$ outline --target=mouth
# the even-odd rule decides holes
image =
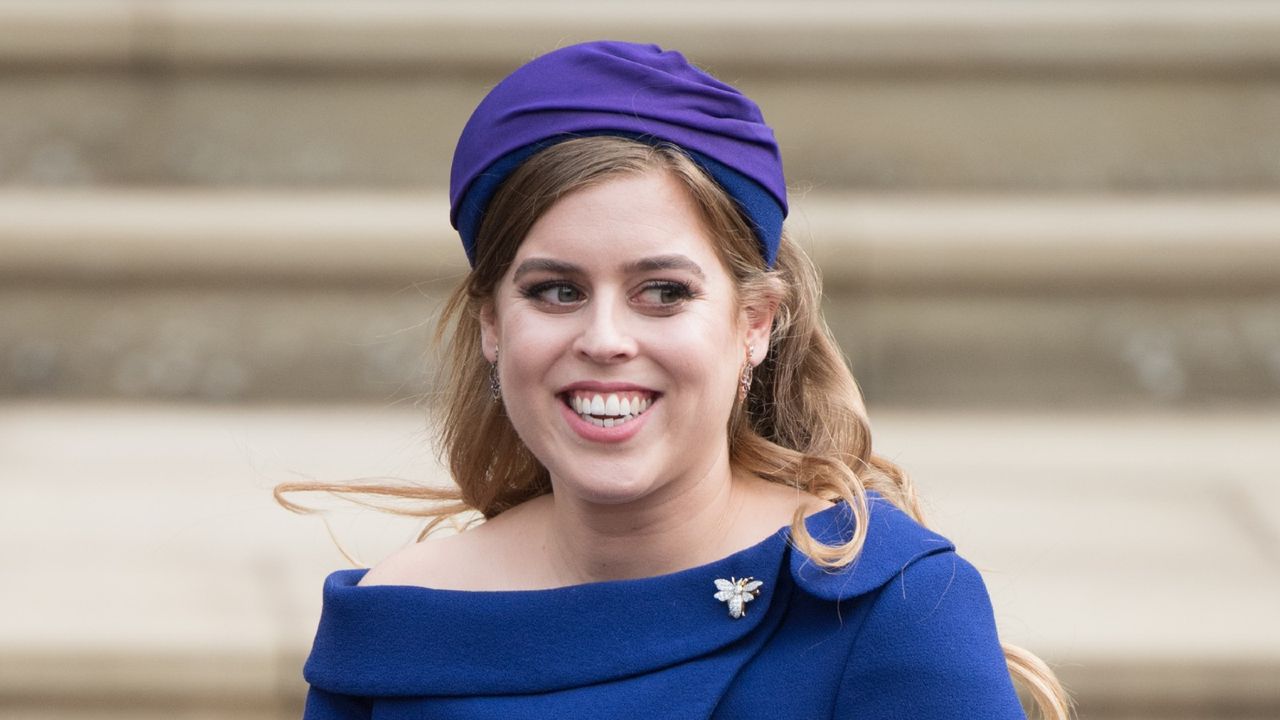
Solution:
[[[560,394],[560,399],[564,404],[586,422],[601,428],[609,428],[630,423],[649,410],[660,397],[660,393],[638,390],[631,390],[620,392],[601,392],[585,390],[573,390]]]

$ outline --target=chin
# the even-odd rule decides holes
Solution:
[[[556,493],[571,494],[587,502],[603,505],[621,505],[641,499],[652,493],[656,488],[654,480],[651,476],[636,476],[614,468],[602,468],[597,472],[579,470],[573,473],[553,476],[553,486]]]

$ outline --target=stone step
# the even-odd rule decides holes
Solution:
[[[1028,290],[1127,287],[1156,292],[1214,291],[1241,292],[1274,287],[1280,280],[1280,193],[1102,195],[889,193],[812,191],[794,196],[787,228],[822,268],[827,287],[904,291],[936,288]],[[467,270],[456,232],[448,225],[448,201],[443,192],[379,192],[363,190],[199,189],[70,189],[0,188],[0,277],[11,282],[28,278],[62,282],[162,284],[166,279],[218,284],[244,279],[278,279],[301,283],[397,285],[404,282],[449,279]]]
[[[655,41],[682,50],[758,99],[780,136],[791,182],[798,188],[883,190],[1224,191],[1280,188],[1280,7],[1264,1],[970,0],[737,2],[729,13],[723,5],[680,2],[582,4],[560,0],[453,3],[139,0],[113,2],[14,0],[0,8],[0,183],[23,185],[178,185],[418,188],[444,185],[454,142],[468,114],[488,87],[528,57],[570,42],[601,37]]]
[[[301,663],[314,633],[324,575],[345,565],[319,518],[294,516],[272,504],[270,487],[299,477],[334,482],[386,476],[433,484],[445,480],[425,431],[425,409],[381,404],[239,406],[66,403],[0,402],[0,543],[22,551],[0,554],[0,572],[21,580],[0,593],[0,716],[18,719],[298,717],[302,694]],[[1056,666],[1090,720],[1257,719],[1280,716],[1280,626],[1271,619],[1280,597],[1280,460],[1276,406],[1261,411],[1185,412],[924,412],[872,405],[878,451],[906,467],[920,485],[930,522],[983,571],[1004,639],[1031,648]],[[374,563],[414,536],[417,522],[315,498],[342,544],[365,563]]]
[[[66,0],[53,5],[35,0],[7,0],[1,8],[0,63],[29,66],[149,65],[155,67],[344,67],[388,69],[433,66],[502,68],[529,58],[524,44],[553,46],[606,36],[640,42],[657,33],[698,48],[705,61],[768,70],[784,66],[860,68],[954,69],[959,66],[1040,69],[1145,69],[1167,67],[1203,72],[1275,69],[1280,63],[1275,37],[1280,31],[1280,9],[1260,0],[1043,0],[1032,3],[1013,0],[796,0],[783,6],[768,0],[738,0],[731,13],[721,4],[652,0],[643,7],[623,2],[601,2],[587,8],[573,0],[476,0],[467,4],[365,0],[358,7],[336,0]]]
[[[948,196],[814,193],[797,199],[791,227],[825,271],[828,318],[871,399],[896,404],[1013,406],[1049,402],[1065,406],[1271,402],[1280,395],[1280,198],[1272,195],[1176,197]],[[141,192],[43,192],[12,190],[0,194],[0,387],[3,396],[200,398],[218,400],[395,399],[426,390],[431,320],[448,288],[464,274],[466,265],[438,194]]]

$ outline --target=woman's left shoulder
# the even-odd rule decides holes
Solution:
[[[824,566],[798,550],[792,553],[791,562],[792,575],[799,586],[808,593],[827,600],[845,600],[875,592],[897,579],[905,579],[909,569],[933,556],[943,555],[951,561],[963,563],[950,540],[929,529],[881,496],[871,493],[869,497],[866,539],[858,556],[848,565],[835,568]],[[827,545],[839,545],[851,541],[860,520],[848,504],[841,502],[807,517],[806,528],[813,539]],[[928,569],[939,565],[931,562],[908,574],[934,577]]]
[[[911,563],[886,584],[865,598],[857,631],[842,671],[839,699],[835,716],[942,718],[977,717],[1004,720],[1026,719],[1012,682],[987,591],[978,570],[953,551],[930,554]]]
[[[813,595],[830,600],[853,602],[850,626],[856,628],[842,677],[841,703],[835,716],[1024,718],[1007,669],[987,589],[979,571],[956,552],[954,545],[881,497],[871,498],[866,540],[861,554],[849,565],[832,570],[819,566],[800,552],[792,553],[792,574],[800,587]],[[846,505],[840,504],[809,519],[808,527],[814,538],[830,544],[850,539],[857,519]],[[901,678],[911,678],[910,693],[903,687]]]

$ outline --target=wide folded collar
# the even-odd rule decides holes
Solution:
[[[794,586],[824,599],[846,599],[881,586],[915,558],[951,547],[946,540],[926,530],[886,502],[873,495],[870,533],[864,551],[852,565],[831,573],[790,547],[790,527],[783,527],[754,546],[708,564],[661,576],[593,583],[543,590],[505,591],[465,591],[389,585],[357,586],[366,569],[334,571],[325,582],[323,611],[316,639],[303,673],[310,683],[334,692],[379,696],[442,695],[490,695],[547,692],[649,673],[719,651],[749,635]],[[816,539],[830,543],[850,538],[854,519],[847,505],[841,503],[806,518],[807,529]],[[726,603],[716,599],[717,581],[748,577],[764,581],[755,600],[747,603],[744,617],[731,618]]]
[[[307,681],[333,691],[364,695],[465,695],[545,692],[649,672],[712,652],[749,634],[766,614],[773,601],[778,578],[785,565],[784,529],[758,544],[710,564],[656,577],[592,583],[545,590],[511,591],[458,591],[406,586],[356,586],[367,570],[342,570],[329,575],[324,588],[324,608],[315,644],[304,671]],[[741,618],[730,617],[726,603],[716,600],[716,580],[749,577],[765,581]]]
[[[863,549],[851,564],[835,569],[823,567],[800,551],[790,553],[790,568],[797,585],[810,594],[826,600],[845,600],[869,593],[886,584],[912,563],[928,555],[955,549],[948,539],[927,529],[877,493],[868,492],[870,514],[868,531]],[[847,542],[852,538],[857,523],[851,507],[843,502],[805,519],[806,526],[813,539],[829,545]]]

